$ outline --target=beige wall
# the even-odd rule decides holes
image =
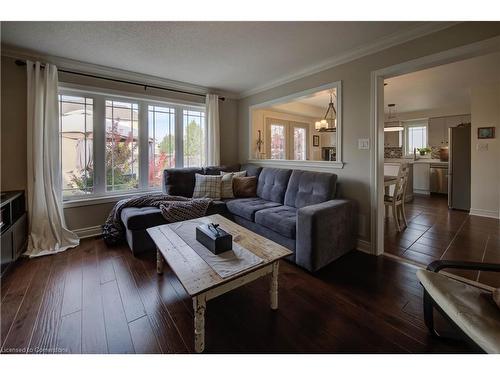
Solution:
[[[254,105],[333,82],[341,80],[343,89],[343,158],[345,165],[343,169],[333,169],[330,171],[339,175],[339,194],[344,197],[350,198],[358,202],[359,222],[359,234],[361,239],[370,241],[370,150],[358,150],[356,141],[360,138],[370,138],[370,75],[372,71],[481,40],[500,35],[500,23],[479,23],[473,22],[458,25],[350,62],[282,85],[278,87],[241,99],[239,107],[239,137],[240,161],[247,161],[249,154],[249,107]]]
[[[471,91],[471,186],[471,213],[481,215],[491,216],[499,218],[500,200],[500,143],[498,139],[500,126],[500,83],[485,86],[473,87]],[[480,127],[492,127],[496,128],[496,138],[492,139],[477,139],[477,129]],[[487,150],[481,149],[481,146],[487,146]]]
[[[26,143],[27,136],[26,125],[27,121],[26,102],[26,70],[15,65],[13,59],[2,57],[1,60],[1,169],[1,190],[24,190],[26,187],[26,166],[27,162]]]
[[[1,61],[1,160],[1,190],[26,189],[26,75],[25,68],[16,66],[12,58],[2,56]],[[238,125],[238,105],[236,100],[228,99],[220,104],[221,164],[232,164],[238,162]],[[75,230],[102,225],[114,203],[105,203],[77,207],[65,208],[64,212],[68,228]],[[115,90],[127,91],[131,93],[144,94],[144,88],[112,82],[60,73],[59,78],[61,82],[86,85]],[[160,97],[182,100],[196,101],[200,103],[204,103],[204,97],[176,94],[160,90],[149,89],[148,94]]]

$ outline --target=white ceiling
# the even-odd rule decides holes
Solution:
[[[243,93],[291,78],[295,75],[330,63],[355,52],[367,52],[388,47],[447,25],[442,23],[414,22],[2,22],[1,33],[2,43],[11,46],[26,49],[46,55],[61,57],[104,66],[126,70],[236,93]]]
[[[445,110],[449,108],[470,108],[470,90],[472,86],[495,82],[500,82],[500,53],[496,53],[440,66],[392,78],[385,80],[386,85],[384,91],[385,112],[388,112],[387,104],[392,103],[396,104],[397,113],[414,112],[432,112],[438,110]]]

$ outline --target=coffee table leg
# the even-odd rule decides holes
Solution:
[[[200,353],[204,351],[205,341],[205,317],[206,303],[205,296],[201,295],[193,298],[194,317],[195,349],[196,353]]]
[[[157,274],[163,274],[163,270],[164,262],[163,256],[160,251],[161,250],[157,249]]]
[[[272,272],[270,284],[270,301],[271,309],[273,310],[277,310],[278,308],[278,270],[279,262],[277,261],[272,264]]]

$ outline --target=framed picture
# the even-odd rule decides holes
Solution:
[[[486,139],[495,138],[495,127],[482,127],[478,128],[478,139]]]
[[[320,143],[320,139],[319,135],[313,135],[313,147],[319,147]]]

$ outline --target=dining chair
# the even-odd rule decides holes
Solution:
[[[402,220],[406,229],[407,225],[407,221],[405,213],[405,201],[406,189],[408,181],[409,173],[410,168],[406,164],[402,164],[400,168],[398,174],[397,179],[394,190],[393,195],[385,194],[384,197],[384,204],[387,210],[388,207],[392,207],[392,211],[398,232],[401,232],[401,224],[400,220]]]

